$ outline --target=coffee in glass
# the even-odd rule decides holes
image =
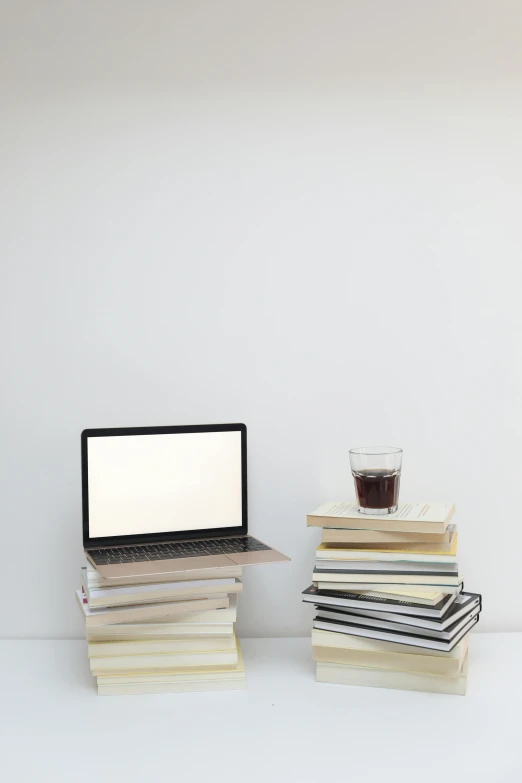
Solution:
[[[361,447],[350,450],[350,461],[360,513],[372,515],[390,514],[397,511],[398,503],[402,462],[402,449],[395,447]]]

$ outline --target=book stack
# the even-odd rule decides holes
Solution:
[[[465,592],[457,561],[458,535],[456,525],[451,522],[455,509],[454,504],[401,504],[396,513],[385,516],[360,515],[356,502],[348,503],[326,503],[306,518],[308,525],[322,527],[322,542],[317,549],[312,585],[303,592],[303,600],[316,606],[312,635],[313,657],[316,664],[316,679],[321,682],[371,686],[464,695],[467,685],[469,633],[478,621],[482,603],[480,594]]]
[[[239,642],[233,629],[236,618],[238,593],[242,591],[241,567],[225,567],[115,580],[104,579],[89,563],[81,571],[82,588],[75,593],[85,621],[90,669],[97,680],[98,694],[107,695],[241,689],[246,688],[246,677]]]

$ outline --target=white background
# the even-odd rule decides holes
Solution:
[[[249,430],[251,532],[292,556],[292,563],[247,569],[238,630],[243,635],[303,635],[309,632],[311,611],[300,603],[300,591],[309,584],[318,532],[305,528],[305,514],[326,500],[352,497],[347,448],[376,442],[404,447],[402,499],[456,501],[461,538],[460,561],[467,588],[484,593],[483,630],[522,630],[518,595],[522,533],[520,392],[522,140],[522,5],[516,0],[369,0],[176,2],[153,0],[0,0],[1,158],[1,413],[2,637],[81,637],[84,629],[73,598],[81,561],[80,430],[93,427],[246,421]]]

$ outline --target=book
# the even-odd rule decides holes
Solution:
[[[323,543],[318,546],[316,552],[316,561],[327,560],[353,561],[357,560],[426,563],[457,563],[458,534],[454,535],[451,543],[441,545],[437,544],[405,543],[398,545],[384,545],[368,548],[364,545],[343,546]]]
[[[323,591],[311,586],[302,593],[304,602],[310,603],[320,606],[345,608],[354,611],[358,609],[365,613],[372,611],[376,614],[383,614],[393,613],[394,618],[412,615],[417,619],[424,618],[426,622],[438,621],[445,616],[453,603],[457,598],[456,594],[441,596],[440,600],[433,606],[429,606],[413,601],[407,601],[392,597],[379,597],[371,594],[337,591]]]
[[[238,593],[232,593],[228,595],[228,606],[214,609],[207,609],[201,608],[191,612],[186,615],[181,614],[169,615],[153,618],[140,619],[140,623],[160,624],[165,623],[167,624],[180,622],[183,623],[189,622],[194,623],[207,622],[211,623],[218,622],[235,622],[237,618]],[[199,604],[194,604],[194,606],[199,606]]]
[[[118,684],[133,684],[155,682],[178,682],[199,679],[199,680],[238,679],[245,676],[245,667],[240,643],[238,638],[237,641],[238,660],[235,664],[222,666],[206,666],[200,669],[188,668],[179,668],[174,670],[146,671],[127,671],[123,673],[112,673],[98,675],[98,681],[105,685]]]
[[[415,600],[419,600],[424,591],[427,595],[433,595],[433,591],[434,587],[438,587],[437,595],[442,595],[461,592],[462,587],[462,583],[456,586],[446,585],[430,585],[412,584],[382,583],[376,584],[374,581],[365,583],[335,581],[314,581],[314,585],[321,590],[345,590],[349,592],[353,592],[355,588],[360,588],[362,592],[368,592],[378,588],[383,596],[387,593],[391,594],[395,588],[400,588],[396,593],[402,595],[407,595],[408,587],[415,587],[415,593],[419,597]]]
[[[99,573],[88,561],[87,565],[82,567],[82,576],[89,588],[118,587],[130,585],[181,581],[220,578],[242,578],[242,567],[238,566],[210,568],[194,570],[188,569],[184,571],[124,577],[109,579],[102,577]]]
[[[442,546],[450,544],[456,529],[455,525],[450,524],[443,533],[427,533],[381,530],[357,529],[333,527],[322,527],[322,543],[327,544],[340,545],[345,544],[362,546],[366,545],[377,546],[385,545],[392,546],[400,546],[405,543],[412,543],[416,546],[420,543],[427,544],[432,543]]]
[[[236,664],[225,666],[209,666],[199,669],[178,669],[174,671],[165,670],[150,672],[141,671],[137,672],[130,671],[120,674],[102,674],[97,677],[98,691],[99,695],[109,695],[174,692],[200,690],[218,690],[243,689],[247,685],[244,663],[240,643],[237,639],[237,650],[238,656]]]
[[[84,591],[87,596],[89,607],[108,607],[122,605],[170,601],[184,597],[195,597],[201,595],[209,596],[214,595],[222,597],[229,593],[242,591],[242,582],[234,578],[221,578],[219,579],[210,579],[146,584],[129,586],[116,587],[90,588],[84,584]]]
[[[238,660],[238,654],[237,649],[229,650],[218,650],[208,651],[194,651],[124,655],[99,656],[89,658],[90,667],[93,674],[97,675],[109,672],[118,672],[146,670],[158,671],[164,669],[169,670],[193,668],[197,669],[210,666],[236,665]]]
[[[145,639],[88,641],[88,657],[93,658],[109,656],[132,655],[144,655],[165,653],[210,651],[236,649],[235,635],[232,633],[228,635],[208,638],[203,637],[199,638],[156,640]]]
[[[142,639],[151,640],[188,639],[197,638],[211,639],[215,637],[226,636],[233,633],[233,623],[183,623],[130,623],[116,624],[91,628],[86,627],[86,635],[87,641],[130,641]]]
[[[327,683],[387,688],[457,695],[465,695],[467,682],[467,657],[461,671],[456,677],[414,672],[395,671],[375,668],[369,668],[340,664],[317,662],[316,667],[316,681]]]
[[[467,622],[451,640],[446,640],[433,636],[420,636],[411,630],[405,631],[394,631],[338,620],[334,621],[330,619],[329,621],[314,620],[313,627],[314,629],[331,631],[387,641],[418,647],[443,651],[450,651],[471,629],[478,622],[479,616],[477,615]]]
[[[213,609],[226,608],[229,601],[228,597],[220,598],[199,596],[191,600],[181,600],[173,602],[160,602],[153,604],[148,604],[110,607],[106,608],[90,608],[88,604],[87,599],[82,590],[76,590],[76,599],[85,619],[86,626],[92,627],[139,620],[177,614],[188,613],[196,609]]]
[[[443,592],[451,592],[450,588],[457,588],[461,583],[463,578],[457,575],[446,574],[439,576],[424,574],[395,574],[391,573],[383,574],[372,572],[362,572],[362,573],[334,571],[316,568],[313,572],[313,581],[318,583],[323,581],[338,584],[338,590],[341,584],[360,584],[362,589],[372,589],[376,586],[386,592],[387,588],[383,585],[394,587],[401,586],[415,586],[415,590],[422,591],[425,587],[428,591],[436,587]],[[322,589],[331,589],[327,587]]]
[[[452,657],[429,655],[421,655],[414,653],[392,652],[384,650],[365,650],[317,646],[313,646],[313,660],[317,662],[346,664],[352,666],[360,666],[368,668],[389,669],[396,671],[407,671],[450,676],[456,676],[460,673],[469,644],[469,634],[455,648],[458,652],[458,656]]]
[[[448,574],[453,575],[458,574],[458,563],[441,563],[407,562],[403,561],[397,562],[392,562],[376,560],[338,560],[316,559],[315,570],[319,572],[328,571],[342,573],[361,573],[398,574],[443,575]]]
[[[359,625],[363,627],[372,628],[391,632],[395,631],[415,634],[416,636],[445,641],[450,641],[475,617],[481,612],[480,604],[476,603],[471,609],[467,609],[450,623],[443,628],[427,628],[420,626],[389,619],[375,618],[364,615],[349,613],[336,608],[318,608],[315,621],[328,622],[328,621],[348,623],[352,625]]]
[[[400,503],[396,513],[385,515],[371,515],[363,514],[358,511],[358,504],[354,501],[346,502],[326,502],[307,517],[307,524],[311,526],[345,528],[368,529],[385,531],[427,533],[441,533],[445,531],[455,511],[455,505],[451,503]]]
[[[153,683],[109,685],[98,684],[98,694],[103,696],[172,693],[185,692],[200,692],[219,691],[244,690],[247,686],[247,681],[245,677],[237,680],[232,679],[220,680],[199,680],[176,682],[153,682]]]
[[[407,601],[413,602],[427,606],[434,606],[449,595],[458,594],[463,590],[463,582],[456,590],[442,592],[436,588],[416,589],[420,586],[400,586],[396,585],[388,587],[386,591],[382,590],[382,585],[377,589],[372,585],[372,589],[360,589],[360,585],[354,584],[351,589],[347,589],[347,592],[357,593],[368,597]],[[331,588],[338,592],[342,592],[346,589],[339,583]]]
[[[363,651],[394,652],[403,654],[439,656],[447,658],[460,657],[460,646],[466,637],[466,635],[450,650],[445,651],[425,648],[401,643],[372,638],[316,629],[312,629],[312,646],[333,647],[339,649],[354,649]]]

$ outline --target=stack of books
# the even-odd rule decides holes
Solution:
[[[246,687],[246,678],[239,642],[233,629],[236,618],[238,593],[242,591],[241,567],[217,568],[115,580],[104,579],[88,562],[81,570],[81,587],[76,594],[85,622],[90,670],[97,680],[98,694],[107,695],[242,689]]]
[[[383,687],[465,695],[467,681],[469,633],[478,621],[482,603],[480,594],[465,592],[457,561],[458,535],[456,525],[451,523],[455,509],[454,504],[401,504],[396,513],[385,516],[360,515],[354,503],[326,503],[306,518],[308,526],[322,527],[322,542],[317,549],[312,585],[303,592],[304,601],[317,607],[312,634],[313,656],[316,666],[316,679],[322,682]]]

